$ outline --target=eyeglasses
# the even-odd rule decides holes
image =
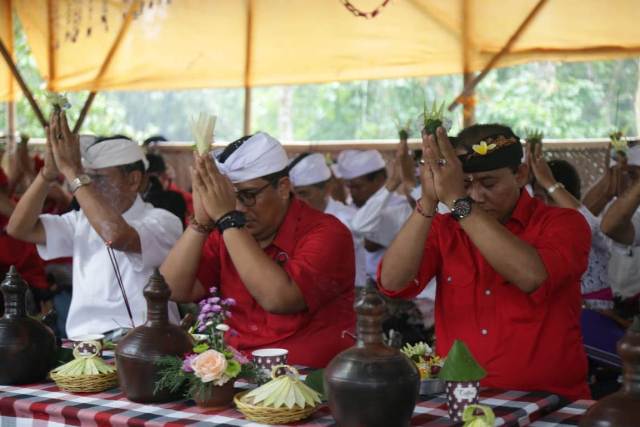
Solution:
[[[269,182],[262,187],[255,190],[240,190],[235,193],[237,200],[241,203],[246,207],[253,207],[256,203],[256,197],[269,186],[273,185],[273,182]]]

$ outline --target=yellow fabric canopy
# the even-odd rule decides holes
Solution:
[[[13,53],[13,38],[11,6],[9,2],[0,0],[0,38],[3,42],[11,54]],[[11,99],[15,98],[15,89],[17,85],[14,81],[9,68],[0,56],[0,101]]]
[[[11,4],[22,22],[38,66],[50,89],[57,91],[173,89],[207,87],[233,87],[424,76],[464,72],[464,54],[469,72],[481,70],[504,45],[540,0],[391,0],[373,20],[356,17],[343,5],[347,0],[87,0],[0,0],[0,22],[5,23],[7,4]],[[498,67],[538,60],[592,60],[640,55],[640,0],[547,0]],[[371,11],[380,6],[383,0],[349,0],[361,11]],[[7,88],[6,65],[0,66],[0,97],[7,98],[12,92]],[[124,17],[135,4],[141,5],[128,26]],[[2,25],[0,36],[6,41],[8,36]]]

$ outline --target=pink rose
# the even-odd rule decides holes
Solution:
[[[210,349],[200,354],[192,360],[191,365],[195,375],[204,383],[213,381],[221,378],[227,368],[227,361],[225,357],[222,353]]]

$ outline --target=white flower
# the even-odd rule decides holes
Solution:
[[[209,327],[213,325],[213,321],[209,321],[205,323],[205,326]]]
[[[224,332],[229,331],[230,327],[228,325],[224,324],[218,324],[217,326],[216,324],[216,329]]]

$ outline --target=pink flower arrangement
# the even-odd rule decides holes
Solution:
[[[186,381],[189,385],[186,397],[192,397],[213,386],[221,386],[241,376],[246,377],[256,377],[258,371],[248,359],[235,349],[225,343],[224,336],[226,332],[235,333],[225,322],[236,303],[233,298],[221,298],[216,287],[210,288],[211,296],[199,302],[200,311],[197,320],[191,332],[197,332],[198,342],[193,348],[192,353],[185,354],[182,358],[174,357],[162,358],[158,364],[165,368],[161,371],[161,378],[156,384],[156,388],[167,388],[173,391],[180,389]]]

